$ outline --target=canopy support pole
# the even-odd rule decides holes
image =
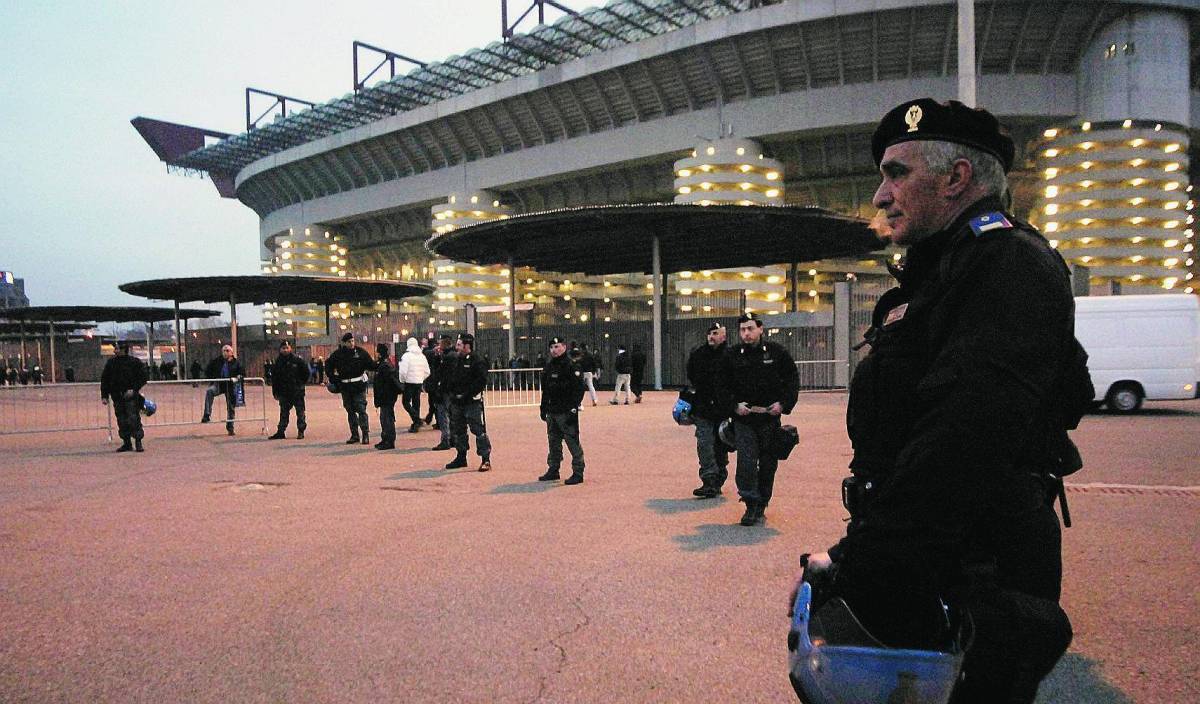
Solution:
[[[181,380],[183,368],[181,353],[180,307],[177,299],[173,301],[174,318],[175,340],[175,351],[176,363],[175,376],[176,380]]]
[[[324,307],[325,313],[325,335],[330,337],[331,333],[331,322],[330,318],[331,314],[330,308],[330,304],[326,303]]]
[[[237,302],[235,293],[231,291],[229,299],[231,324],[230,326],[231,344],[235,359],[238,355],[237,322],[236,308]]]
[[[183,335],[180,347],[182,355],[179,364],[181,369],[185,368],[187,363],[188,349],[187,336],[189,331],[188,318],[183,318],[182,323]]]
[[[509,282],[508,311],[508,351],[510,360],[516,357],[516,338],[515,331],[516,319],[515,315],[516,311],[516,275],[513,257],[510,257],[508,263],[509,271],[508,284]]]
[[[147,372],[153,380],[152,370],[154,363],[153,332],[153,322],[146,322],[146,336],[148,360],[147,365]]]
[[[56,374],[55,345],[54,334],[55,336],[54,321],[48,321],[49,331],[49,341],[50,363],[50,383],[56,383],[57,379]]]
[[[25,333],[25,322],[21,320],[19,329],[20,337],[20,362],[22,371],[27,367],[27,357]]]
[[[653,324],[652,328],[655,389],[662,390],[662,358],[663,302],[662,279],[660,251],[660,244],[658,236],[654,235],[652,239],[652,287],[653,291],[652,316]]]
[[[975,29],[975,11],[974,0],[957,0],[957,20],[958,100],[970,107],[976,107],[976,52]]]
[[[798,312],[799,302],[798,269],[798,262],[792,262],[790,266],[790,282],[791,286],[790,295],[790,312],[794,313]]]

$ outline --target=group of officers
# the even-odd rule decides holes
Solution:
[[[812,651],[792,658],[791,681],[802,701],[823,704],[864,684],[836,678],[899,677],[899,683],[880,682],[878,701],[1028,703],[1072,640],[1071,623],[1059,604],[1062,575],[1060,522],[1053,501],[1065,499],[1060,477],[1079,468],[1079,456],[1068,436],[1092,395],[1084,355],[1075,340],[1069,270],[1041,233],[1007,212],[1014,145],[990,113],[955,102],[939,103],[927,98],[900,104],[884,117],[872,137],[872,154],[883,180],[872,201],[887,219],[882,237],[908,248],[905,262],[891,271],[900,284],[879,299],[865,341],[871,349],[855,370],[849,390],[847,427],[854,455],[841,493],[850,518],[844,538],[825,551],[802,555],[797,593],[812,595],[802,606],[830,629],[822,638],[789,637],[789,649],[838,646],[838,625],[852,624],[859,658],[872,651],[957,653],[958,666],[950,673],[927,670],[885,668],[823,668]],[[763,338],[763,323],[752,313],[738,318],[738,344],[728,345],[726,328],[715,322],[687,362],[701,484],[696,497],[715,498],[728,478],[728,453],[719,424],[730,419],[737,456],[735,483],[746,510],[741,525],[757,525],[771,499],[777,463],[771,444],[799,394],[796,366],[784,348]],[[449,416],[456,458],[446,468],[466,467],[467,427],[476,435],[481,472],[490,469],[490,448],[482,411],[487,363],[473,352],[473,338],[463,334],[450,351],[448,338],[441,339],[436,402]],[[545,422],[549,449],[543,481],[559,480],[564,442],[572,455],[572,472],[564,484],[582,483],[584,467],[578,416],[586,385],[563,340],[554,337],[542,376],[541,418]],[[346,406],[353,442],[366,442],[365,373],[376,366],[348,334],[327,365]],[[142,450],[136,398],[145,376],[120,352],[106,367],[101,393],[116,404],[125,449]],[[282,413],[286,397],[304,425],[300,367],[291,375],[277,362]]]

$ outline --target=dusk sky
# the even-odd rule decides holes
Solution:
[[[117,284],[153,277],[258,273],[257,216],[237,200],[220,198],[210,180],[170,174],[129,122],[140,115],[233,133],[245,131],[244,88],[251,86],[321,103],[350,92],[352,85],[351,43],[356,39],[422,60],[435,61],[500,38],[500,0],[413,0],[337,3],[296,0],[289,2],[44,2],[14,0],[0,3],[0,165],[0,219],[4,224],[0,268],[23,278],[32,305],[142,305],[150,302],[118,292]],[[510,0],[510,13],[523,11],[532,0]],[[562,3],[576,10],[603,3],[566,0]],[[260,321],[248,307],[238,315]],[[561,14],[548,9],[547,22]]]

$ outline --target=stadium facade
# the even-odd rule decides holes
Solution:
[[[432,299],[388,309],[404,316],[404,333],[461,324],[464,304],[476,304],[482,327],[524,326],[525,338],[550,325],[590,323],[592,337],[610,338],[595,325],[647,320],[646,276],[584,277],[566,272],[517,271],[512,292],[507,269],[432,259],[423,245],[433,231],[522,212],[627,202],[741,202],[813,205],[870,218],[877,177],[868,146],[874,123],[889,108],[910,97],[957,97],[957,4],[943,0],[848,0],[837,2],[738,0],[616,0],[378,83],[232,136],[139,118],[134,123],[171,169],[210,174],[223,196],[236,197],[261,217],[258,238],[264,271],[428,280],[439,287]],[[1200,123],[1200,7],[1192,0],[1121,2],[995,0],[975,3],[977,103],[998,115],[1018,145],[1012,181],[1015,212],[1039,225],[1073,265],[1085,267],[1092,292],[1194,291],[1192,126]],[[671,273],[666,284],[668,320],[730,315],[750,307],[800,327],[829,315],[837,284],[850,280],[868,287],[886,281],[885,261],[902,255],[891,251],[857,261],[786,262],[759,269]],[[323,329],[308,311],[268,311],[268,322],[283,335]],[[381,310],[347,308],[340,325],[363,325]],[[508,296],[520,303],[519,320],[508,320]],[[221,140],[202,147],[204,134]]]

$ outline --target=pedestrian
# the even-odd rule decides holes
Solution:
[[[1035,229],[1006,212],[1014,145],[990,113],[958,103],[919,99],[896,107],[885,116],[872,137],[872,152],[883,179],[872,201],[887,217],[886,240],[909,249],[902,268],[893,269],[900,285],[879,299],[866,339],[872,349],[856,368],[849,390],[847,427],[853,448],[850,477],[843,485],[851,518],[845,537],[827,552],[809,556],[803,579],[844,602],[875,639],[890,647],[933,650],[946,634],[922,616],[943,614],[945,604],[973,624],[973,643],[966,652],[952,702],[1032,703],[1041,679],[1050,672],[1073,638],[1069,619],[1059,605],[1062,575],[1060,526],[1052,504],[1063,474],[1082,464],[1067,435],[1092,398],[1085,356],[1074,340],[1073,302],[1068,269],[1055,249]]]
[[[728,350],[726,342],[726,329],[720,322],[713,322],[707,329],[706,341],[691,352],[687,361],[687,376],[693,395],[690,416],[694,425],[701,486],[693,491],[693,495],[702,498],[713,498],[721,494],[723,485],[728,477],[728,451],[718,436],[719,425],[725,416],[722,412],[719,390],[719,381],[724,357]]]
[[[315,363],[316,373],[316,383],[319,385],[324,385],[325,381],[326,363],[325,359],[321,356],[318,356]]]
[[[406,351],[401,358],[398,365],[398,374],[400,381],[403,385],[403,394],[402,403],[411,420],[408,432],[415,433],[419,431],[421,423],[420,400],[422,386],[431,373],[428,362],[421,350],[418,341],[414,338],[408,338],[406,345]]]
[[[43,381],[43,371],[39,364],[35,363],[32,369],[31,374],[33,385],[42,385]]]
[[[430,379],[432,379],[440,360],[439,348],[437,340],[431,336],[423,340],[423,344],[422,353],[425,357],[430,371],[430,375],[423,384],[423,390],[426,392],[428,404],[428,411],[423,419],[424,425],[429,425],[434,422],[435,414],[435,403],[434,396],[430,389],[431,384]]]
[[[583,449],[580,440],[579,417],[580,407],[584,394],[583,374],[576,363],[570,359],[565,342],[559,337],[552,337],[549,342],[550,357],[542,373],[541,379],[542,397],[540,405],[540,417],[546,423],[548,444],[547,471],[538,478],[540,482],[558,480],[563,455],[562,446],[565,441],[572,458],[572,474],[564,481],[564,485],[582,484],[585,466]]]
[[[631,390],[631,379],[632,363],[629,354],[624,345],[619,345],[617,349],[617,354],[614,360],[615,384],[613,397],[610,401],[610,405],[617,405],[620,392],[624,387],[625,395],[624,405],[629,405],[629,401]]]
[[[324,370],[336,385],[346,412],[350,435],[344,444],[369,444],[369,421],[366,409],[366,400],[368,372],[374,369],[376,364],[367,352],[358,346],[352,333],[347,332],[341,338],[339,348],[332,353],[324,366]]]
[[[189,376],[193,379],[202,379],[204,374],[204,369],[198,360],[194,360],[190,366]]]
[[[209,423],[214,398],[218,395],[223,395],[225,399],[227,415],[226,429],[229,436],[235,435],[234,426],[237,385],[243,381],[244,370],[240,362],[235,356],[232,346],[227,344],[222,347],[220,356],[210,361],[205,370],[206,378],[214,380],[206,390],[204,408],[201,423]]]
[[[116,452],[144,451],[143,441],[144,435],[140,414],[145,401],[139,392],[149,380],[145,364],[129,353],[129,341],[121,341],[114,344],[114,356],[107,361],[101,375],[100,391],[102,403],[107,405],[111,402],[118,425],[118,433],[122,443]]]
[[[403,385],[398,378],[396,371],[389,359],[390,351],[387,344],[377,343],[376,348],[377,357],[375,374],[373,382],[373,402],[378,411],[380,430],[380,441],[374,445],[375,449],[382,450],[394,449],[396,435],[395,404]]]
[[[635,396],[635,403],[641,403],[642,399],[644,374],[647,359],[645,354],[642,350],[640,345],[634,344],[630,356],[631,375],[630,380],[632,390]]]
[[[722,399],[723,414],[732,416],[737,457],[735,480],[740,499],[747,506],[739,524],[751,527],[764,520],[766,508],[771,500],[778,459],[773,450],[775,439],[781,428],[780,416],[791,412],[797,400],[799,388],[798,370],[787,350],[777,343],[763,339],[763,322],[756,313],[746,313],[738,318],[740,344],[728,350],[722,359],[718,383]]]
[[[582,379],[585,386],[587,394],[590,398],[593,407],[597,406],[597,395],[594,383],[597,370],[597,364],[595,356],[589,351],[588,347],[585,343],[580,349],[579,367],[582,375]]]
[[[427,378],[425,385],[429,400],[436,417],[435,427],[439,430],[441,437],[439,443],[431,449],[436,452],[453,448],[453,439],[451,431],[449,398],[445,386],[456,355],[453,338],[448,334],[442,334],[435,350],[435,362],[431,366],[431,375]]]
[[[457,456],[444,468],[451,469],[467,467],[466,455],[469,449],[468,430],[476,437],[476,452],[481,457],[480,473],[492,469],[490,461],[491,445],[487,434],[484,413],[483,392],[487,384],[488,365],[486,359],[474,353],[474,335],[461,334],[456,343],[456,354],[449,361],[443,388],[449,403],[451,432]]]
[[[279,405],[279,416],[276,432],[267,439],[283,439],[290,420],[291,410],[295,409],[297,432],[297,439],[303,439],[306,428],[306,385],[309,375],[308,364],[296,354],[290,341],[285,339],[279,344],[279,353],[272,366],[273,374],[271,380],[272,392]]]

